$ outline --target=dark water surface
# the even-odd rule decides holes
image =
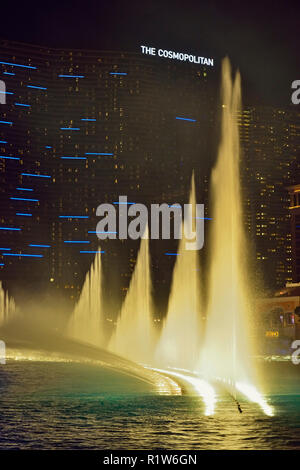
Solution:
[[[11,361],[4,365],[0,365],[0,449],[159,449],[300,449],[300,366],[294,366],[289,362],[264,364],[269,402],[275,409],[275,416],[269,418],[254,404],[241,400],[244,412],[240,414],[231,399],[226,396],[219,396],[214,416],[204,416],[201,398],[186,396],[171,396],[157,395],[150,385],[133,378],[93,365],[68,362]]]

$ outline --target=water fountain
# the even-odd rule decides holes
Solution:
[[[133,361],[144,364],[168,375],[186,380],[203,398],[207,405],[206,414],[213,414],[216,399],[212,385],[216,384],[232,396],[241,411],[237,398],[238,392],[260,406],[266,414],[272,415],[272,409],[255,387],[254,367],[251,362],[251,345],[249,339],[249,321],[251,309],[247,260],[247,244],[243,226],[239,166],[240,158],[238,117],[241,107],[241,88],[239,72],[232,83],[230,61],[225,59],[222,65],[222,119],[221,138],[216,164],[212,174],[211,192],[212,200],[212,222],[209,246],[210,258],[209,263],[206,313],[207,317],[204,339],[200,322],[202,308],[199,281],[198,251],[186,250],[184,231],[180,241],[173,276],[167,314],[158,343],[152,317],[152,290],[148,233],[147,229],[141,242],[137,260],[128,291],[108,347],[110,351]],[[101,324],[103,313],[101,286],[101,256],[97,255],[90,272],[87,276],[80,299],[75,308],[70,327],[72,337],[100,346],[103,342]],[[189,202],[192,207],[196,206],[195,185],[193,175]]]
[[[109,349],[115,353],[137,362],[151,363],[153,358],[153,352],[155,345],[156,333],[154,327],[152,313],[152,285],[150,267],[150,259],[148,233],[147,227],[145,233],[141,241],[140,247],[135,267],[127,294],[123,303],[117,323],[109,344]]]
[[[246,321],[249,315],[249,297],[246,277],[247,267],[245,263],[246,247],[242,218],[239,167],[239,141],[237,115],[240,110],[241,97],[240,84],[240,77],[238,73],[232,85],[230,61],[225,58],[222,68],[222,121],[221,138],[216,165],[212,173],[211,193],[212,197],[212,213],[213,219],[211,228],[210,251],[211,255],[210,260],[206,335],[201,364],[201,370],[208,376],[214,377],[234,383],[239,379],[245,380],[249,378],[250,367],[249,360],[250,352]]]
[[[211,193],[212,197],[212,220],[210,246],[210,262],[208,292],[207,321],[204,347],[201,353],[200,370],[206,379],[215,380],[223,383],[228,392],[236,398],[237,389],[249,398],[258,403],[271,414],[271,410],[252,384],[255,383],[254,371],[251,362],[251,353],[249,321],[251,305],[249,293],[249,282],[247,261],[247,245],[243,226],[239,166],[240,156],[238,123],[237,118],[241,108],[241,91],[240,76],[238,72],[232,84],[230,61],[226,58],[222,65],[222,119],[221,138],[216,165],[212,173]]]
[[[104,330],[104,313],[102,287],[102,278],[101,255],[100,251],[96,253],[96,254],[91,267],[86,276],[81,293],[80,297],[74,309],[68,327],[68,335],[79,341],[91,344],[98,347],[103,347],[105,339]]]
[[[182,230],[183,236],[179,244],[178,252],[173,274],[171,289],[168,305],[167,313],[162,330],[156,353],[156,360],[159,365],[194,370],[197,363],[199,347],[200,333],[200,323],[199,319],[200,311],[200,296],[198,251],[185,249],[186,240],[184,236],[184,230]],[[192,177],[189,203],[193,209],[193,215],[197,214],[195,210],[196,201],[194,175]]]
[[[3,324],[9,320],[15,314],[16,310],[16,308],[14,300],[8,296],[8,293],[4,291],[1,281],[0,282],[0,325]]]

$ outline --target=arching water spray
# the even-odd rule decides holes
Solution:
[[[68,327],[68,332],[70,336],[82,342],[89,343],[98,347],[103,347],[105,338],[104,331],[104,308],[103,303],[102,280],[101,253],[99,251],[95,256],[94,261],[86,276],[81,293],[80,297],[73,311]]]
[[[240,182],[239,164],[240,160],[238,118],[241,108],[241,86],[239,72],[232,83],[230,61],[226,58],[222,65],[222,119],[221,138],[216,165],[213,170],[211,187],[212,203],[212,221],[210,245],[210,263],[208,293],[207,322],[205,342],[200,361],[200,372],[208,379],[221,381],[236,400],[237,388],[250,399],[254,397],[257,403],[259,394],[251,384],[251,391],[255,390],[256,395],[248,393],[249,389],[244,387],[237,387],[237,383],[252,384],[255,380],[253,366],[250,359],[251,355],[249,320],[251,306],[249,292],[249,281],[247,261],[247,245],[243,227]]]
[[[183,235],[179,244],[178,253],[174,269],[167,313],[163,326],[156,353],[156,363],[168,367],[184,368],[194,370],[197,363],[200,342],[200,323],[199,319],[200,313],[199,265],[198,257],[200,253],[196,250],[186,250],[186,240],[183,229]],[[196,201],[194,175],[192,177],[189,203],[193,209],[193,217],[196,217]]]
[[[152,291],[152,286],[150,266],[150,259],[148,233],[148,227],[141,241],[141,242],[135,267],[127,294],[123,303],[116,327],[108,346],[109,350],[115,353],[137,362],[149,364],[153,362],[153,352],[155,347],[156,335],[153,322]]]
[[[3,289],[1,281],[0,282],[0,326],[8,321],[13,317],[16,312],[16,308],[14,300],[10,297],[9,297],[7,292]]]

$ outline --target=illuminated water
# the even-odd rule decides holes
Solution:
[[[81,293],[80,297],[75,307],[69,323],[68,332],[71,337],[83,342],[91,344],[100,347],[105,343],[104,326],[104,313],[102,289],[102,278],[101,255],[100,250],[96,255],[93,263],[87,274]]]
[[[66,363],[9,361],[7,365],[0,366],[0,406],[1,410],[0,433],[0,449],[146,449],[150,450],[161,449],[300,449],[300,375],[297,367],[289,363],[269,363],[264,366],[269,388],[269,396],[276,409],[275,417],[268,417],[254,404],[242,400],[243,414],[239,414],[233,401],[227,396],[218,397],[214,416],[204,416],[204,404],[198,396],[163,396],[155,394],[151,386],[134,378],[91,365]]]
[[[152,361],[155,344],[156,335],[154,329],[152,303],[152,286],[150,266],[150,259],[148,233],[147,228],[144,237],[141,242],[134,271],[131,279],[129,288],[120,313],[115,330],[110,341],[108,348],[112,351],[134,361],[148,363]]]
[[[156,360],[158,367],[167,366],[195,369],[197,362],[199,351],[200,341],[200,307],[199,270],[198,250],[185,250],[186,239],[183,237],[180,241],[178,250],[178,254],[174,268],[171,288],[166,318],[164,322],[156,353]],[[195,218],[195,207],[196,201],[194,175],[192,181],[189,202],[192,205]]]

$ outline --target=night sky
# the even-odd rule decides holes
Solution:
[[[300,4],[294,1],[268,2],[264,1],[250,2],[239,1],[143,0],[91,0],[79,1],[12,2],[6,1],[1,3],[1,23],[0,34],[2,38],[52,47],[128,51],[140,53],[140,44],[215,58],[217,60],[228,54],[234,65],[240,68],[242,75],[245,101],[284,106],[290,106],[291,82],[296,79],[300,79],[299,56]]]

